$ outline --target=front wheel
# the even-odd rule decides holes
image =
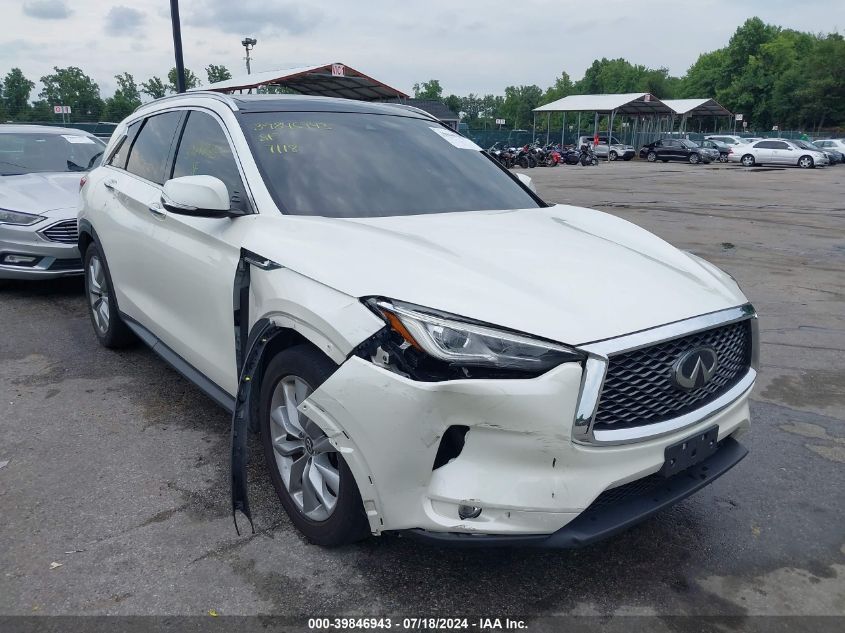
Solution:
[[[87,248],[84,258],[85,282],[85,292],[88,299],[89,313],[95,333],[101,345],[107,348],[116,349],[125,347],[132,344],[135,340],[134,335],[120,316],[115,298],[112,280],[102,251],[96,242],[92,242]]]
[[[260,409],[261,440],[272,483],[282,504],[294,525],[313,543],[331,547],[352,543],[366,537],[370,530],[356,482],[345,460],[318,425],[296,408],[338,368],[329,358],[310,346],[300,345],[282,351],[269,362],[261,384]]]
[[[697,164],[700,162],[700,158],[698,154],[694,153],[691,153],[688,159],[690,164]]]
[[[743,166],[750,167],[754,166],[756,161],[754,157],[750,154],[746,154],[741,158],[741,162]]]
[[[525,156],[523,156],[518,159],[518,166],[524,169],[530,168],[529,167],[529,159]]]
[[[617,152],[612,150],[608,154],[610,162],[611,161],[616,161],[618,156]]]
[[[657,158],[657,154],[652,151],[647,154],[647,161],[650,162],[656,162]]]
[[[798,165],[802,168],[813,168],[815,165],[812,157],[808,156],[803,156],[798,160]]]

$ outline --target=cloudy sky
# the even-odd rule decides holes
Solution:
[[[701,53],[723,46],[737,26],[754,14],[771,23],[812,32],[845,31],[845,0],[695,0],[606,0],[598,3],[569,0],[377,0],[289,2],[285,0],[184,0],[180,1],[185,64],[205,81],[204,67],[210,63],[227,65],[236,75],[243,72],[242,36],[257,37],[253,68],[257,71],[340,61],[409,93],[414,82],[439,78],[446,93],[501,93],[506,85],[535,83],[545,89],[564,70],[577,80],[595,57],[620,57],[652,67],[667,66],[673,74],[682,74]],[[0,76],[16,65],[35,81],[56,66],[79,66],[99,83],[103,97],[112,94],[115,74],[128,71],[140,82],[153,74],[164,77],[173,63],[169,0],[1,0],[4,26],[0,35]]]

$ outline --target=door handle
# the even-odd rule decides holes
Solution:
[[[113,178],[107,180],[103,183],[106,188],[112,191],[114,191],[117,183],[117,180]]]
[[[153,203],[148,206],[149,212],[157,218],[162,219],[166,218],[166,212],[162,206],[157,203]]]

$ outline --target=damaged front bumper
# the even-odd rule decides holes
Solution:
[[[413,530],[416,535],[467,543],[461,535],[488,535],[492,545],[501,535],[558,546],[584,543],[610,534],[691,493],[719,475],[697,479],[696,486],[677,487],[675,492],[646,507],[617,514],[605,509],[597,536],[581,527],[585,513],[603,492],[652,475],[663,467],[665,447],[717,424],[722,448],[715,456],[726,463],[720,474],[741,459],[732,438],[749,425],[747,392],[735,402],[684,430],[633,444],[614,446],[589,446],[572,442],[572,425],[583,371],[580,363],[567,363],[532,379],[483,379],[430,382],[413,381],[353,355],[299,409],[322,427],[348,463],[359,487],[372,532]],[[446,463],[435,468],[439,447],[451,426],[468,428],[462,449]],[[461,506],[482,509],[476,518],[461,518]]]

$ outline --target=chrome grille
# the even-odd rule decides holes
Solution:
[[[747,372],[751,365],[752,337],[750,321],[744,320],[609,357],[609,363],[601,397],[592,428],[609,430],[647,425],[674,418],[692,411],[716,399],[736,384]],[[672,380],[672,366],[682,353],[700,346],[711,346],[718,354],[718,366],[710,382],[698,388],[688,391],[679,389]]]
[[[42,230],[40,234],[47,239],[54,242],[73,244],[77,243],[78,235],[77,221],[73,219],[61,221]]]

